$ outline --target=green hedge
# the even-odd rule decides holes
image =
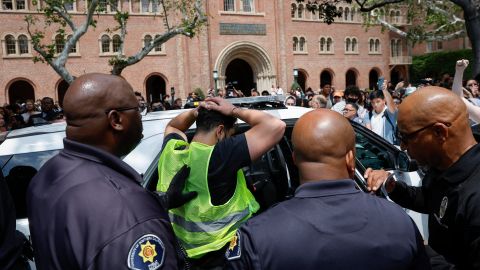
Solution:
[[[419,56],[414,56],[412,61],[412,65],[410,69],[410,78],[413,83],[418,83],[420,79],[431,77],[437,80],[441,78],[443,74],[448,73],[453,77],[455,72],[455,65],[457,60],[464,59],[468,59],[470,63],[463,76],[464,80],[471,78],[472,71],[473,53],[471,49],[464,50],[453,51],[443,52],[436,52],[423,55]]]

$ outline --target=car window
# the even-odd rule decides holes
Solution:
[[[45,151],[4,156],[0,156],[0,164],[2,164],[2,172],[14,201],[17,217],[17,219],[27,217],[26,208],[26,192],[29,184],[32,178],[45,163],[47,161],[59,152],[61,150],[49,150],[51,151]]]
[[[380,143],[376,143],[376,141],[366,136],[357,130],[356,130],[356,156],[359,161],[363,166],[365,168],[379,169],[383,169],[390,170],[395,168],[394,162],[394,158],[390,155],[388,151],[384,149]]]

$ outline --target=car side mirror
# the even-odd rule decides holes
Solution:
[[[404,172],[409,172],[416,171],[420,168],[418,168],[418,163],[414,160],[409,157],[404,151],[398,153],[395,164],[396,170],[398,170]]]

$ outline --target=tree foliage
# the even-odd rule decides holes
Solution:
[[[27,30],[31,38],[33,47],[37,54],[33,57],[33,62],[43,62],[49,64],[68,84],[74,80],[74,76],[67,70],[66,65],[70,51],[88,30],[97,26],[94,16],[106,12],[108,6],[113,7],[117,4],[116,0],[88,0],[86,9],[82,15],[84,21],[78,24],[73,20],[71,12],[67,7],[74,4],[74,0],[44,0],[44,7],[39,10],[39,15],[26,15]],[[178,35],[183,35],[191,38],[197,34],[207,20],[201,0],[154,0],[159,9],[163,13],[156,15],[163,19],[163,24],[159,24],[159,30],[164,32],[156,36],[151,43],[141,48],[133,55],[125,55],[125,38],[127,34],[127,27],[130,14],[114,8],[113,18],[117,24],[105,31],[110,32],[120,31],[120,47],[113,57],[107,61],[112,68],[111,73],[119,76],[125,68],[141,61],[151,50]],[[62,40],[64,45],[62,51],[57,53],[56,43],[46,38],[47,29],[53,29]],[[73,33],[67,36],[66,32]]]
[[[431,78],[440,79],[442,75],[447,73],[453,76],[455,73],[455,64],[458,59],[467,59],[471,61],[473,59],[473,55],[472,50],[458,50],[460,51],[444,52],[436,52],[423,55],[419,56],[414,56],[412,64],[410,71],[411,76],[410,77],[412,82],[417,82],[424,78]],[[472,78],[472,69],[470,65],[464,72],[464,78],[467,79]]]

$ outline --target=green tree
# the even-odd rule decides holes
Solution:
[[[88,0],[88,6],[83,15],[83,22],[79,24],[75,23],[67,7],[73,4],[75,0],[44,0],[44,6],[40,11],[42,15],[29,15],[25,17],[28,32],[31,37],[33,47],[38,55],[34,56],[34,62],[42,61],[48,64],[69,84],[74,80],[74,76],[67,70],[66,65],[70,51],[88,30],[96,27],[97,22],[94,18],[94,14],[105,13],[108,4],[115,6],[116,0]],[[112,15],[117,25],[106,31],[120,31],[120,47],[116,55],[108,60],[112,68],[111,73],[119,76],[125,68],[141,61],[151,50],[178,35],[183,35],[192,38],[206,22],[207,18],[203,10],[203,1],[199,0],[154,0],[163,14],[159,14],[163,19],[164,31],[161,35],[157,35],[149,44],[139,49],[137,53],[129,56],[124,53],[125,38],[127,34],[127,24],[129,17],[129,13],[118,10]],[[41,20],[46,27],[53,27],[63,40],[63,49],[57,55],[55,42],[45,42],[45,28],[36,26]],[[67,38],[66,33],[67,27],[73,34]],[[176,24],[170,22],[175,20]]]
[[[307,10],[320,13],[320,17],[328,24],[334,22],[335,18],[342,16],[335,6],[340,3],[345,3],[353,4],[358,7],[360,11],[364,13],[364,20],[367,26],[374,24],[381,24],[384,28],[396,33],[401,36],[406,38],[413,43],[425,41],[443,41],[455,39],[467,35],[471,41],[473,54],[473,61],[472,74],[478,78],[480,77],[480,0],[297,0],[295,1],[305,3]],[[404,28],[399,27],[385,19],[391,9],[397,8],[405,9],[407,12],[406,16],[411,26]]]

